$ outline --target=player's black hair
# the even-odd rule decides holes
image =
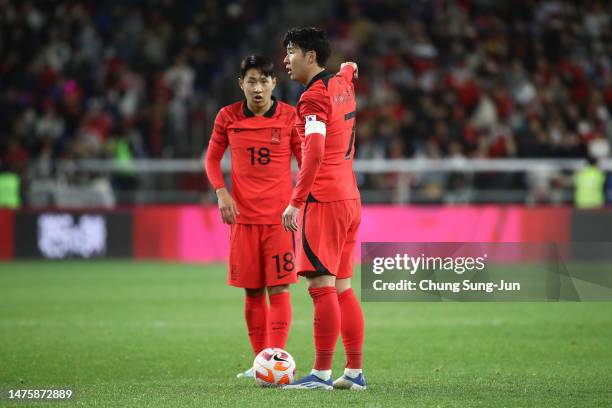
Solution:
[[[286,34],[283,43],[285,49],[290,43],[296,45],[304,51],[315,51],[316,53],[317,64],[321,67],[325,66],[331,54],[331,48],[329,40],[324,30],[316,27],[297,27],[289,30]]]
[[[250,55],[243,59],[240,65],[241,78],[245,78],[246,72],[250,69],[257,69],[261,71],[264,76],[274,77],[274,65],[272,61],[266,57],[259,55]]]

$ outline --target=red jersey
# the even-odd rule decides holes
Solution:
[[[307,86],[298,103],[296,128],[302,142],[302,164],[291,200],[291,205],[299,209],[309,196],[316,201],[327,202],[360,198],[353,169],[356,105],[354,86],[352,81],[354,70],[352,66],[347,65],[336,74],[323,71],[314,77]]]
[[[222,108],[217,115],[206,156],[206,172],[215,190],[225,186],[220,164],[222,156],[229,144],[231,157],[232,196],[240,213],[235,221],[240,224],[280,224],[282,214],[290,199],[292,190],[291,157],[292,151],[300,164],[301,160],[300,140],[294,128],[296,117],[295,108],[289,105],[274,99],[271,107],[264,115],[258,116],[249,110],[245,101],[237,102]]]

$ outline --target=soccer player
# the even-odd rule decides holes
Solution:
[[[330,53],[330,44],[324,32],[316,27],[290,29],[283,40],[287,53],[284,62],[291,78],[301,83],[306,87],[298,102],[296,128],[302,140],[302,163],[290,202],[283,214],[283,225],[288,230],[299,231],[300,244],[297,256],[297,274],[307,277],[309,290],[314,306],[314,331],[315,361],[311,374],[290,384],[285,388],[330,389],[334,388],[364,390],[366,385],[362,370],[362,349],[364,333],[364,322],[360,305],[351,287],[351,278],[353,271],[353,251],[361,216],[360,196],[353,171],[356,103],[353,81],[357,76],[357,63],[344,62],[337,74],[331,74],[324,68]],[[335,344],[341,333],[346,359],[344,374],[332,383],[331,368]],[[301,221],[298,226],[298,215],[301,209]]]
[[[294,126],[296,118],[295,108],[275,99],[272,94],[276,84],[273,63],[265,57],[253,55],[244,59],[241,64],[239,85],[246,99],[224,107],[217,114],[205,161],[206,172],[216,192],[223,222],[231,226],[229,263],[227,284],[245,289],[245,317],[250,341],[255,355],[267,347],[285,348],[292,316],[289,286],[298,280],[294,263],[294,241],[292,232],[287,232],[281,224],[281,215],[284,207],[290,198],[292,189],[291,154],[301,163],[301,143]],[[232,191],[231,195],[224,182],[220,163],[227,146],[230,146]],[[253,377],[253,369],[248,369],[237,377]],[[266,290],[269,298],[269,307],[266,298]]]

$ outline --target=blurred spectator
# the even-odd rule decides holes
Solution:
[[[87,156],[95,157],[100,156],[104,144],[111,130],[113,125],[111,116],[103,109],[100,101],[96,100],[92,100],[80,124],[78,134],[78,139],[80,143],[85,149]]]
[[[19,208],[21,204],[20,195],[20,180],[16,173],[5,171],[0,164],[0,208],[8,208],[15,209]]]
[[[169,131],[173,136],[172,152],[168,152],[167,156],[173,156],[177,153],[182,156],[188,155],[187,147],[188,145],[188,114],[193,95],[193,88],[195,77],[195,72],[187,63],[187,56],[183,54],[177,57],[173,66],[168,69],[164,74],[164,79],[165,85],[172,91],[172,98],[169,105]]]
[[[8,140],[6,149],[0,160],[3,166],[8,172],[20,174],[25,170],[29,156],[29,152],[17,137],[13,137]]]
[[[585,167],[577,171],[574,177],[575,192],[574,197],[575,207],[582,209],[599,208],[603,206],[605,202],[604,189],[605,179],[605,175],[598,167],[596,158],[590,156]]]

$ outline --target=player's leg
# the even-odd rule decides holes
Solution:
[[[362,370],[362,361],[364,330],[364,322],[362,310],[359,302],[351,286],[351,278],[336,279],[336,287],[341,317],[341,335],[346,358],[346,363],[344,373],[342,376],[334,381],[334,388],[364,390],[366,386]]]
[[[331,378],[331,368],[335,346],[340,332],[340,310],[335,285],[335,274],[338,266],[340,255],[340,249],[339,232],[344,228],[342,224],[342,214],[336,214],[336,204],[328,203],[308,202],[303,211],[302,222],[300,226],[301,240],[298,256],[298,273],[306,277],[308,281],[308,290],[313,302],[314,310],[314,331],[315,361],[311,374],[296,381],[285,388],[318,389],[333,390]]]
[[[314,305],[314,331],[315,359],[312,372],[324,380],[331,378],[331,367],[335,348],[340,331],[340,310],[336,292],[334,275],[319,275],[315,272],[310,272],[305,274],[308,281],[308,289]]]
[[[364,337],[364,322],[362,310],[358,299],[351,286],[351,278],[337,279],[336,284],[336,288],[339,304],[341,316],[341,335],[346,357],[346,368],[352,374],[357,374],[361,372],[362,366],[363,341]]]
[[[265,281],[261,266],[259,251],[259,226],[255,225],[233,224],[231,228],[228,279],[230,285],[245,289],[244,314],[249,339],[254,354],[256,355],[267,346],[268,307],[265,292]],[[252,377],[252,371],[249,369],[242,373],[238,373],[238,377]]]
[[[269,310],[265,294],[265,289],[245,289],[245,307],[244,311],[246,324],[247,324],[248,334],[255,356],[264,349],[268,347],[268,320]]]
[[[268,333],[268,347],[274,347],[285,348],[290,328],[292,316],[291,300],[289,286],[298,281],[295,264],[293,234],[284,230],[281,225],[267,225],[262,227],[264,233],[262,237],[262,255],[265,265],[265,282],[268,292],[270,305]]]
[[[245,295],[244,314],[249,338],[253,351],[256,356],[259,352],[268,347],[268,317],[269,313],[268,306],[266,299],[265,288],[259,289],[245,289]],[[252,378],[254,375],[252,367],[236,375],[239,378]]]
[[[332,390],[333,386],[331,377],[332,373],[331,368],[335,346],[340,332],[340,312],[334,284],[335,276],[326,274],[322,275],[317,271],[303,272],[308,281],[308,290],[314,304],[314,331],[315,361],[310,374],[297,380],[291,384],[284,387],[286,389],[317,389]]]
[[[335,283],[341,315],[341,335],[346,357],[346,362],[344,374],[334,382],[334,388],[364,390],[366,386],[362,371],[362,361],[364,330],[364,321],[361,306],[351,286],[351,279],[354,267],[353,254],[360,222],[360,206],[357,199],[352,202],[347,202],[353,219],[347,234],[340,261],[337,278]]]
[[[276,347],[285,349],[288,336],[291,324],[292,316],[291,298],[290,296],[289,285],[276,285],[267,288],[270,305],[268,323],[269,321],[268,331],[269,347]]]

